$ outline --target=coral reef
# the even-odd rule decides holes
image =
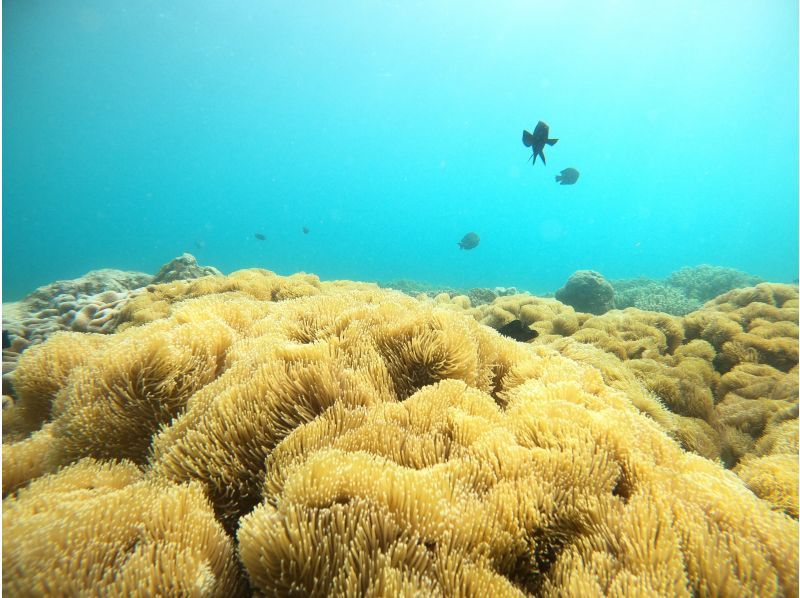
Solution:
[[[108,595],[217,596],[221,598],[244,595],[246,587],[239,575],[233,543],[218,524],[199,484],[176,486],[143,477],[134,465],[123,463],[106,463],[84,460],[53,475],[37,480],[3,503],[3,591],[15,596],[37,595],[44,596]]]
[[[83,296],[91,296],[110,291],[121,293],[143,287],[151,282],[152,276],[141,272],[112,269],[100,269],[91,271],[80,277],[75,279],[57,281],[38,288],[21,301],[29,312],[40,311],[54,307],[54,299],[70,295],[73,299]]]
[[[702,265],[695,267],[686,267],[672,273],[663,281],[643,277],[611,281],[615,291],[615,304],[617,308],[634,307],[645,310],[665,312],[674,315],[685,315],[699,308],[706,302],[735,288],[747,287],[764,282],[761,278],[733,269],[707,265]]]
[[[194,279],[209,276],[222,276],[222,272],[212,266],[200,266],[194,256],[188,253],[185,253],[180,256],[175,258],[160,268],[160,269],[152,278],[148,284],[159,284],[181,280]]]
[[[18,354],[27,346],[41,342],[56,331],[67,330],[86,332],[108,333],[114,330],[116,323],[116,315],[123,303],[139,289],[153,283],[196,278],[209,275],[222,276],[216,268],[198,266],[196,260],[191,254],[186,253],[164,265],[155,276],[139,272],[132,272],[110,269],[94,270],[77,279],[58,281],[39,288],[19,302],[3,304],[3,329],[9,332],[12,348]]]
[[[18,401],[4,412],[4,590],[16,595],[49,586],[59,593],[127,593],[135,586],[160,594],[237,595],[247,582],[255,593],[273,595],[795,595],[798,590],[797,499],[789,487],[793,470],[785,456],[797,453],[797,400],[787,375],[797,377],[797,353],[785,339],[797,317],[797,293],[770,284],[723,298],[693,320],[631,309],[593,317],[553,300],[515,294],[475,308],[465,295],[422,301],[364,284],[320,281],[310,274],[281,277],[263,270],[245,271],[153,286],[122,307],[125,324],[110,336],[63,332],[25,354],[17,371]],[[719,391],[743,401],[779,403],[739,427],[720,417]],[[733,472],[680,446],[715,455],[727,432],[752,444]],[[491,329],[517,317],[541,333],[532,345],[504,338]],[[754,336],[738,340],[757,361],[741,361],[721,373],[719,356],[737,332]]]
[[[155,281],[173,280],[177,277],[188,279],[211,274],[222,275],[216,268],[198,266],[194,257],[188,253],[164,265],[155,277],[144,273],[107,269],[94,270],[77,279],[57,281],[39,288],[19,302],[3,303],[3,329],[8,335],[11,346],[3,351],[3,375],[4,395],[13,393],[13,373],[20,355],[29,347],[42,342],[58,331],[71,331],[109,334],[117,328],[119,314],[124,304],[139,293],[141,288]]]
[[[227,277],[205,277],[191,281],[176,281],[170,284],[148,286],[145,292],[132,299],[122,310],[119,319],[119,329],[123,330],[128,327],[147,323],[167,317],[171,314],[173,307],[188,299],[214,294],[229,294],[233,300],[241,296],[264,301],[279,301],[287,299],[319,294],[322,286],[317,276],[301,273],[283,278],[270,271],[261,269],[248,269],[235,272]],[[337,282],[325,283],[334,289]]]
[[[694,267],[686,267],[672,273],[665,280],[666,284],[682,291],[688,299],[703,303],[733,289],[753,286],[765,282],[762,278],[734,269],[704,264]]]
[[[598,272],[590,270],[578,270],[571,275],[563,287],[556,292],[555,297],[560,301],[573,307],[577,311],[600,315],[614,308],[614,290],[610,283]]]
[[[655,420],[686,449],[721,463],[738,473],[753,469],[736,466],[744,459],[753,464],[752,456],[769,457],[775,452],[797,454],[797,449],[777,449],[786,446],[786,427],[779,443],[767,440],[775,436],[771,422],[788,420],[788,430],[796,430],[798,387],[798,294],[796,285],[762,284],[752,288],[731,291],[682,318],[630,308],[593,317],[576,312],[556,301],[517,295],[469,311],[478,321],[496,328],[517,317],[540,333],[534,344],[545,344],[573,359],[592,364],[602,372],[606,383],[624,392],[640,411]],[[770,491],[761,493],[766,500],[779,500],[775,506],[793,515],[797,511],[796,494],[789,485],[797,476],[797,465],[782,457],[769,462],[792,468],[774,477]],[[776,468],[770,465],[758,483],[760,488],[767,488],[765,480]],[[440,306],[459,307],[455,297],[449,303],[440,298]]]
[[[615,306],[619,309],[633,307],[643,310],[662,312],[674,315],[684,315],[697,309],[702,305],[702,301],[687,297],[682,289],[674,287],[662,282],[644,277],[634,279],[616,280],[611,282],[615,292]]]
[[[408,295],[420,298],[429,297],[440,297],[445,294],[449,296],[464,296],[468,298],[471,306],[477,306],[490,303],[499,297],[515,295],[521,292],[515,287],[504,287],[500,286],[492,288],[479,287],[467,289],[457,289],[450,287],[445,287],[404,279],[394,281],[379,285],[383,288],[398,290]]]

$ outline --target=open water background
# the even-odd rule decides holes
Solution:
[[[15,0],[3,2],[3,236],[3,300],[19,299],[39,285],[105,267],[152,271],[184,250],[225,271],[259,266],[285,274],[303,270],[330,278],[385,281],[404,278],[456,286],[515,286],[537,292],[555,290],[578,268],[595,268],[611,279],[643,275],[660,278],[682,267],[704,263],[737,268],[776,282],[795,279],[798,268],[798,10],[796,1],[592,1],[404,2]],[[520,132],[546,120],[558,144],[545,150],[548,165],[530,165]],[[581,170],[577,185],[561,188],[553,177],[566,166]],[[469,230],[480,234],[481,244],[470,252],[455,245]]]

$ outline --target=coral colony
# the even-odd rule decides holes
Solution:
[[[383,596],[798,595],[798,286],[762,282],[733,290],[730,273],[718,276],[718,294],[684,315],[619,307],[614,287],[597,272],[576,272],[553,299],[502,289],[409,294],[364,283],[320,280],[310,273],[282,277],[266,270],[243,270],[224,276],[183,255],[159,276],[108,271],[99,288],[87,277],[46,288],[4,311],[8,345],[4,350],[3,471],[3,589],[10,594],[243,595]],[[668,286],[682,297],[680,310],[713,289],[692,283],[692,272],[680,272]],[[635,285],[627,283],[625,301],[636,301]]]

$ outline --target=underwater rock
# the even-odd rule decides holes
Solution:
[[[192,254],[185,253],[181,256],[175,258],[163,266],[148,282],[150,284],[157,284],[179,280],[193,279],[211,275],[217,276],[221,276],[222,272],[211,266],[199,266],[196,259]]]
[[[615,308],[614,297],[614,287],[599,273],[592,270],[578,270],[569,277],[565,286],[557,291],[555,297],[560,301],[571,306],[577,311],[599,315]]]

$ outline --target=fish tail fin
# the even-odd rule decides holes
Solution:
[[[558,138],[554,138],[556,139],[548,139],[546,140],[546,144],[552,146],[556,144],[558,140]]]
[[[543,151],[539,151],[538,155],[541,157],[542,162],[546,167],[546,159],[544,154]]]
[[[560,182],[562,179],[562,175],[556,175],[555,177],[555,181],[558,182]]]

